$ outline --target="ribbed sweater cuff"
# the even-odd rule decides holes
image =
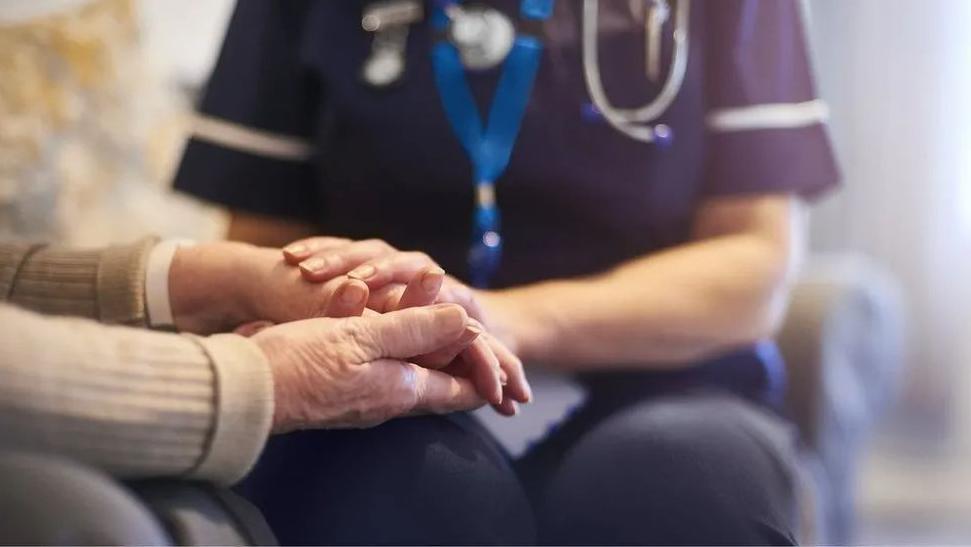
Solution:
[[[9,297],[11,302],[40,313],[85,317],[108,323],[143,326],[146,322],[144,284],[147,255],[158,239],[147,238],[133,244],[116,246],[101,250],[71,250],[53,247],[44,247],[22,256],[13,278]]]
[[[99,320],[104,323],[109,323],[144,326],[148,325],[147,309],[145,295],[145,284],[147,259],[151,249],[158,243],[158,238],[151,237],[130,245],[108,247],[102,254],[98,269],[97,286]]]
[[[23,261],[29,254],[42,246],[41,245],[22,243],[0,243],[0,301],[9,300],[12,295],[14,283],[19,272]]]
[[[243,478],[255,463],[264,446],[271,427],[274,408],[272,378],[269,366],[264,355],[254,343],[238,335],[224,334],[204,338],[194,337],[203,347],[211,359],[215,373],[215,412],[214,425],[207,448],[199,464],[190,474],[226,484],[231,484]]]

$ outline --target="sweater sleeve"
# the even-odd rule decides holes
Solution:
[[[106,325],[83,319],[46,317],[5,304],[0,306],[0,404],[0,437],[7,446],[62,454],[88,463],[123,478],[166,477],[189,477],[229,484],[244,476],[260,453],[269,432],[273,410],[272,378],[263,354],[251,341],[233,334],[204,338]]]
[[[133,244],[108,247],[104,249],[74,250],[40,245],[0,244],[0,298],[28,309],[47,314],[85,317],[107,323],[145,326],[147,322],[144,290],[145,284],[145,265],[149,252],[158,240],[147,238]]]

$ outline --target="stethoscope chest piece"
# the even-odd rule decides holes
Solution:
[[[364,62],[361,69],[361,78],[369,85],[376,88],[387,87],[401,80],[406,68],[406,50],[410,26],[424,19],[424,10],[422,2],[418,0],[382,0],[368,4],[365,8],[361,20],[361,28],[372,35],[371,53]]]
[[[499,65],[505,60],[513,46],[516,34],[516,30],[510,19],[503,13],[489,6],[473,4],[456,11],[449,24],[447,34],[449,41],[453,43],[459,52],[463,65],[470,70],[486,70]]]

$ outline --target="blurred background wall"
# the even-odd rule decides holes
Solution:
[[[908,311],[907,355],[898,401],[880,424],[862,471],[859,542],[936,544],[971,542],[971,265],[971,100],[971,2],[958,0],[806,0],[819,84],[831,108],[831,131],[845,174],[845,188],[813,210],[813,252],[858,254],[887,268],[903,285]],[[226,0],[2,0],[0,12],[0,236],[45,237],[80,244],[124,240],[149,232],[205,239],[220,236],[224,220],[221,212],[165,193],[186,131],[191,94],[202,86],[213,61],[233,3]]]
[[[963,0],[808,0],[817,71],[822,93],[832,106],[831,130],[845,176],[845,188],[814,211],[812,233],[815,251],[853,251],[872,257],[891,270],[905,288],[909,313],[907,358],[899,399],[883,422],[863,469],[861,541],[875,543],[966,543],[971,540],[971,294],[971,101],[971,3]]]
[[[225,8],[223,14],[204,11],[209,2],[182,2],[123,0],[3,0],[0,4],[0,236],[7,238],[39,238],[80,245],[98,244],[153,233],[206,239],[221,236],[225,219],[216,210],[168,193],[170,175],[180,154],[188,119],[189,103],[180,87],[189,55],[177,56],[173,44],[182,40],[202,53],[193,57],[202,80],[222,28],[228,3],[212,2]],[[212,29],[191,23],[205,21]],[[169,41],[155,39],[163,33]]]

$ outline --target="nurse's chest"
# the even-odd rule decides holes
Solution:
[[[318,30],[304,42],[304,55],[321,88],[318,133],[322,165],[331,184],[376,190],[405,185],[419,192],[470,193],[472,174],[468,157],[451,130],[436,89],[430,51],[439,36],[425,22],[412,26],[407,39],[406,66],[401,80],[387,87],[370,86],[362,76],[362,69],[372,50],[372,36],[361,28],[362,2],[324,2],[311,23]],[[509,167],[498,182],[500,194],[562,192],[591,203],[621,200],[628,202],[632,210],[655,209],[662,200],[668,209],[682,209],[694,197],[703,142],[695,127],[702,106],[690,95],[681,99],[666,121],[678,134],[677,144],[668,151],[630,140],[589,115],[579,44],[579,27],[574,2],[561,2],[545,36],[546,49]],[[623,107],[651,98],[657,86],[643,78],[642,37],[633,30],[607,33],[602,39],[601,52],[610,59],[603,68],[605,83],[615,102]],[[466,74],[483,118],[487,116],[501,69]],[[516,1],[504,0],[492,3],[515,17]]]

